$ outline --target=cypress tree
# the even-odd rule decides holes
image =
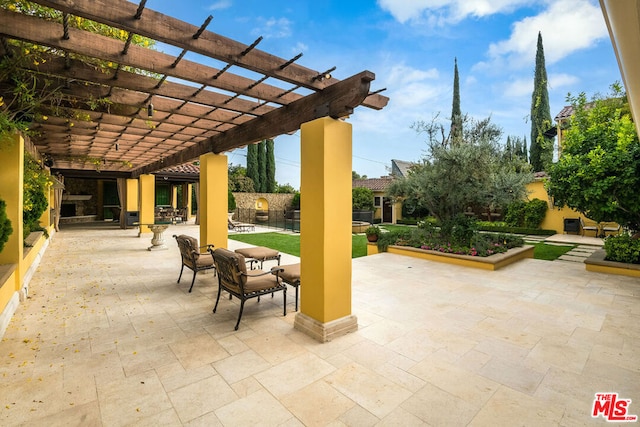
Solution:
[[[505,151],[505,155],[506,159],[511,160],[513,159],[513,152],[512,148],[511,139],[509,135],[507,138],[507,139]]]
[[[551,126],[551,119],[548,90],[547,86],[548,82],[546,70],[544,52],[541,33],[539,32],[538,37],[535,67],[534,88],[532,96],[531,111],[531,143],[529,151],[529,159],[534,171],[542,171],[551,164],[553,153],[553,140],[544,136],[544,132]]]
[[[274,192],[276,187],[275,174],[276,166],[275,162],[274,145],[274,141],[271,139],[267,139],[266,142],[266,192],[270,193]]]
[[[525,162],[529,162],[529,159],[527,145],[527,140],[525,135],[523,138],[523,154],[524,160]]]
[[[247,169],[246,176],[252,180],[254,184],[255,191],[259,191],[259,176],[258,161],[257,144],[250,144],[247,148]]]
[[[266,166],[266,144],[265,139],[258,144],[257,149],[258,171],[258,182],[257,191],[263,193],[267,191]]]
[[[462,117],[460,101],[459,77],[457,63],[457,58],[454,58],[454,72],[453,95],[450,137],[452,145],[456,145],[462,141]]]

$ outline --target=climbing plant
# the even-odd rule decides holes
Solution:
[[[42,215],[48,207],[48,202],[47,193],[52,182],[49,176],[36,159],[28,153],[25,153],[24,162],[23,227],[23,237],[27,237],[32,231],[37,231],[42,230],[39,221]]]
[[[0,198],[0,252],[2,252],[5,244],[8,240],[13,231],[11,224],[11,222],[8,218],[6,212],[6,202]]]

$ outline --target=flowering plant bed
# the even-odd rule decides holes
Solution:
[[[524,243],[522,237],[501,233],[490,233],[478,232],[474,222],[463,218],[454,220],[440,227],[435,227],[429,224],[424,224],[416,228],[392,231],[381,235],[375,248],[368,246],[368,255],[385,251],[422,258],[485,269],[494,270],[517,260],[528,257],[533,258],[534,246],[523,247]]]
[[[407,256],[451,264],[489,270],[496,270],[503,267],[525,258],[533,258],[534,246],[530,245],[509,249],[504,252],[495,254],[490,256],[481,257],[476,255],[464,255],[412,247],[395,245],[391,245],[387,247],[387,252]],[[367,249],[367,254],[371,255],[379,253],[378,247],[374,244],[369,243]]]

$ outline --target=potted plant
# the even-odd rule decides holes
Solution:
[[[377,241],[381,231],[379,227],[374,225],[368,227],[365,231],[365,233],[369,242],[375,242]]]

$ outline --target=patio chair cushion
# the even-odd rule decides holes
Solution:
[[[198,268],[202,268],[213,265],[214,261],[213,260],[213,256],[209,253],[203,254],[205,253],[200,253],[195,256],[196,260],[196,265]]]
[[[280,273],[280,277],[284,282],[292,285],[293,286],[300,281],[300,263],[296,263],[298,264],[283,265],[279,267],[281,269]]]
[[[266,275],[257,277],[246,276],[246,282],[244,286],[245,293],[248,293],[265,290],[273,288],[278,287],[278,282],[276,278],[272,275]]]
[[[241,248],[234,251],[240,254],[247,258],[252,258],[256,260],[261,260],[276,259],[280,253],[276,250],[272,249],[258,246],[259,247]]]
[[[182,234],[177,237],[188,242],[191,250],[193,251],[193,256],[196,260],[200,255],[200,254],[198,250],[198,240],[194,237]]]
[[[188,292],[191,292],[196,276],[197,272],[205,270],[212,269],[215,271],[215,266],[213,258],[210,252],[200,253],[201,247],[198,246],[198,241],[196,238],[183,234],[173,236],[176,240],[180,251],[182,263],[178,282],[179,284],[185,266],[194,272],[191,285]],[[214,245],[206,245],[207,248],[212,248]]]
[[[237,330],[241,321],[244,304],[246,300],[281,291],[283,292],[283,315],[286,315],[286,285],[280,282],[278,274],[271,271],[253,270],[247,273],[246,266],[246,261],[243,255],[223,248],[211,250],[218,273],[218,293],[213,311],[215,314],[220,299],[220,295],[223,289],[240,299],[240,310],[235,328]]]

